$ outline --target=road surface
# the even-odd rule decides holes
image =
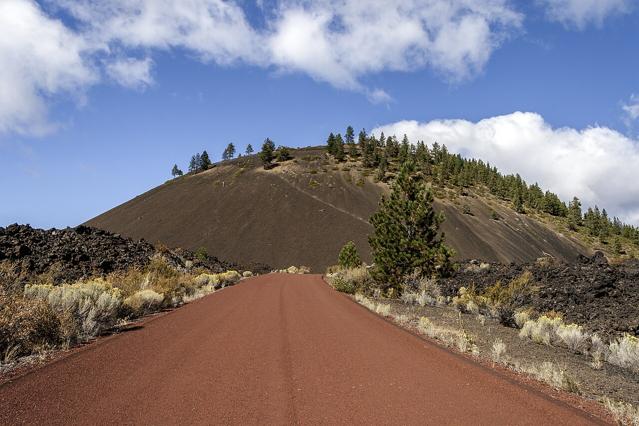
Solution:
[[[0,387],[0,424],[218,424],[588,424],[597,421],[587,414],[549,397],[531,387],[517,383],[494,371],[428,342],[385,321],[328,287],[319,276],[270,274],[246,281],[144,323],[139,329],[106,338],[55,362]]]

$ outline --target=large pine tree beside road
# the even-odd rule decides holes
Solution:
[[[444,243],[444,235],[439,233],[439,227],[444,219],[442,215],[433,210],[433,195],[416,176],[414,163],[410,161],[402,165],[399,174],[393,183],[391,194],[381,200],[379,210],[369,219],[375,230],[369,238],[375,266],[373,272],[376,279],[383,289],[401,290],[401,282],[406,275],[416,273],[421,276],[430,276],[446,273],[450,270],[450,259],[452,252]]]

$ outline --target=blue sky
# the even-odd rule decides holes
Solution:
[[[577,194],[588,204],[598,203],[630,222],[639,223],[637,119],[639,115],[639,8],[624,0],[454,1],[369,2],[365,22],[355,1],[308,3],[297,1],[252,3],[199,0],[190,3],[197,10],[162,0],[166,15],[154,8],[151,0],[91,2],[8,0],[0,6],[0,26],[12,34],[0,47],[0,188],[4,197],[0,207],[0,226],[15,222],[46,228],[74,226],[169,179],[174,162],[185,170],[191,154],[206,149],[215,160],[230,141],[243,150],[248,142],[257,148],[267,135],[278,144],[292,146],[321,145],[330,131],[342,131],[347,126],[410,134],[412,139],[441,140],[462,153],[483,158],[510,172],[516,172],[559,193],[564,199]],[[30,25],[43,33],[34,35]]]

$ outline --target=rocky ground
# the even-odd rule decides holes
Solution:
[[[249,270],[260,273],[270,271],[268,265],[240,265],[220,260],[212,256],[198,256],[187,250],[172,250],[165,247],[157,247],[144,240],[135,241],[103,230],[85,226],[73,228],[43,230],[24,225],[13,224],[4,228],[0,226],[0,262],[8,262],[14,267],[21,282],[42,274],[47,274],[54,283],[71,282],[92,276],[101,275],[147,265],[154,254],[160,253],[173,265],[183,267],[190,262],[214,272],[222,272],[230,269]]]
[[[535,290],[519,303],[523,306],[530,306],[540,313],[551,311],[560,312],[567,323],[577,323],[600,335],[609,337],[626,333],[639,336],[639,263],[636,259],[616,265],[610,264],[599,251],[591,257],[580,256],[576,262],[571,264],[554,262],[546,260],[531,263],[506,265],[495,263],[481,263],[477,261],[463,262],[458,272],[452,277],[441,281],[443,294],[449,296],[457,295],[459,288],[475,286],[479,293],[499,281],[506,284],[526,271],[530,271],[534,280]]]

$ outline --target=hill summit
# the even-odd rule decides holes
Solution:
[[[86,224],[130,237],[193,250],[203,247],[221,258],[240,263],[265,263],[277,268],[293,265],[307,265],[315,272],[323,272],[327,266],[335,264],[339,250],[348,241],[354,241],[364,261],[370,262],[371,257],[367,237],[373,231],[368,219],[377,209],[380,199],[389,189],[388,181],[392,178],[392,166],[382,179],[359,159],[342,154],[337,157],[321,146],[287,150],[287,159],[265,167],[259,156],[253,155],[228,160],[208,166],[206,170],[177,177],[145,193],[90,220]],[[448,245],[454,249],[458,259],[478,259],[502,263],[531,261],[544,256],[551,256],[560,261],[574,261],[578,256],[591,253],[587,245],[568,233],[559,232],[536,215],[519,212],[512,205],[484,188],[433,184],[436,210],[443,212],[446,219],[442,226]]]

